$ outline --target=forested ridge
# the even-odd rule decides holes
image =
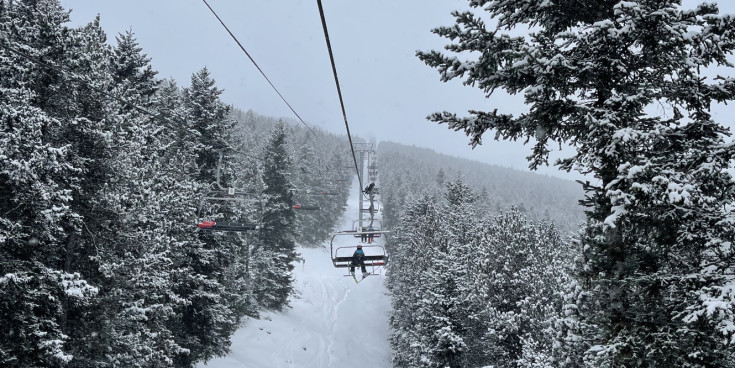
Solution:
[[[253,113],[236,110],[222,102],[215,80],[206,68],[193,72],[188,86],[179,87],[175,80],[160,80],[131,31],[119,33],[110,44],[97,19],[80,28],[67,28],[68,14],[55,0],[0,2],[0,292],[0,365],[4,367],[188,367],[227,352],[230,338],[244,316],[256,316],[260,311],[284,309],[292,292],[290,263],[296,259],[295,240],[317,243],[324,239],[344,207],[348,182],[337,180],[344,178],[345,139],[322,132],[316,133]],[[256,194],[263,206],[206,203],[202,218],[196,218],[201,196],[215,187],[218,177],[221,185]],[[261,229],[257,234],[197,231],[198,220],[235,221],[258,221]],[[296,200],[318,207],[323,211],[293,213]]]
[[[566,232],[577,231],[584,218],[583,209],[578,203],[582,198],[582,192],[577,184],[571,181],[530,173],[440,154],[428,149],[384,141],[379,143],[382,195],[386,211],[384,216],[387,224],[396,226],[402,214],[402,209],[410,198],[418,196],[425,192],[439,194],[444,192],[446,184],[460,173],[464,183],[472,189],[488,210],[495,212],[513,207],[533,218],[553,220]]]

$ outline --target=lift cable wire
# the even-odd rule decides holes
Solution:
[[[142,113],[156,118],[159,114],[150,111],[140,106],[134,104],[126,100],[119,96],[114,95],[100,88],[96,87],[88,80],[65,68],[42,61],[42,60],[27,53],[5,44],[5,40],[0,39],[0,47],[10,52],[20,56],[44,68],[56,71],[68,77],[74,81],[83,84],[96,92],[116,100],[125,106],[129,106]]]
[[[250,60],[273,89],[299,120],[315,137],[325,145],[326,144],[316,133],[301,117],[284,97],[271,81],[249,53],[237,38],[230,30],[223,21],[213,9],[206,0],[202,0],[216,18]]]
[[[355,152],[350,131],[340,86],[331,45],[328,33],[326,21],[321,0],[317,0],[319,10],[324,33],[333,72],[344,120],[351,151],[358,180],[361,190],[363,187],[363,183],[358,166]]]

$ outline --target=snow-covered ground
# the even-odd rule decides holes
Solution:
[[[294,270],[295,285],[298,295],[290,300],[291,307],[282,313],[264,312],[260,319],[246,319],[243,326],[232,337],[231,353],[226,357],[213,360],[198,367],[207,368],[314,367],[340,367],[361,368],[390,367],[391,353],[388,341],[388,315],[390,307],[390,298],[384,285],[384,268],[378,269],[383,274],[369,277],[357,284],[352,277],[345,277],[347,269],[333,267],[330,256],[329,240],[317,248],[298,248],[305,262],[297,264]],[[358,182],[354,179],[348,206],[336,230],[349,230],[358,215]],[[349,236],[338,236],[334,242],[340,246],[356,246],[359,240]],[[383,237],[375,241],[382,245]],[[359,268],[356,279],[361,280]]]

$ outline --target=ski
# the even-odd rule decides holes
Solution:
[[[345,276],[343,277],[350,277],[350,276],[354,279],[355,283],[359,283],[369,276],[373,274],[369,273],[366,273],[362,274],[362,279],[357,279],[356,275],[354,274],[343,275]]]

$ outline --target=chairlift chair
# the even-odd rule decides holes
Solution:
[[[308,189],[299,192],[296,196],[297,197],[292,207],[294,210],[301,211],[311,211],[320,210],[320,207],[312,205],[304,205],[302,200],[307,199],[308,196],[312,196],[321,195],[322,191],[316,193],[312,193],[310,189]],[[294,195],[293,190],[291,195]]]
[[[224,188],[217,190],[212,190],[204,194],[200,200],[197,212],[197,227],[203,231],[222,231],[241,232],[258,230],[260,227],[260,219],[262,215],[262,203],[258,194],[235,190],[235,188]],[[225,220],[221,221],[214,218],[214,215],[207,215],[205,211],[209,205],[221,202],[234,202],[245,204],[245,211],[255,212],[248,218],[233,220]]]
[[[357,245],[353,246],[335,246],[334,241],[337,236],[348,236],[356,234],[362,235],[362,232],[344,231],[345,232],[332,233],[330,243],[330,254],[333,264],[337,268],[348,268],[352,266],[352,255],[357,248]],[[366,267],[371,267],[372,271],[370,274],[376,274],[376,270],[387,264],[388,260],[385,249],[382,245],[361,245],[365,255],[363,262]],[[390,231],[374,231],[373,233],[386,234]]]
[[[368,219],[364,219],[363,222],[370,222],[374,230],[370,231],[360,229],[360,220],[354,220],[353,223],[351,232],[355,238],[360,238],[364,235],[373,235],[374,238],[378,238],[381,237],[382,221],[377,219],[373,219],[372,222]],[[377,227],[375,223],[375,222],[378,222]]]
[[[372,203],[372,206],[365,208],[361,208],[360,211],[370,213],[378,213],[380,209],[380,207],[379,202],[376,201]]]
[[[364,190],[364,193],[370,195],[379,195],[379,188],[373,185],[373,187],[372,188],[368,187]]]
[[[320,210],[320,208],[315,206],[312,206],[302,205],[298,203],[297,203],[293,205],[293,209],[302,211],[311,210]]]

